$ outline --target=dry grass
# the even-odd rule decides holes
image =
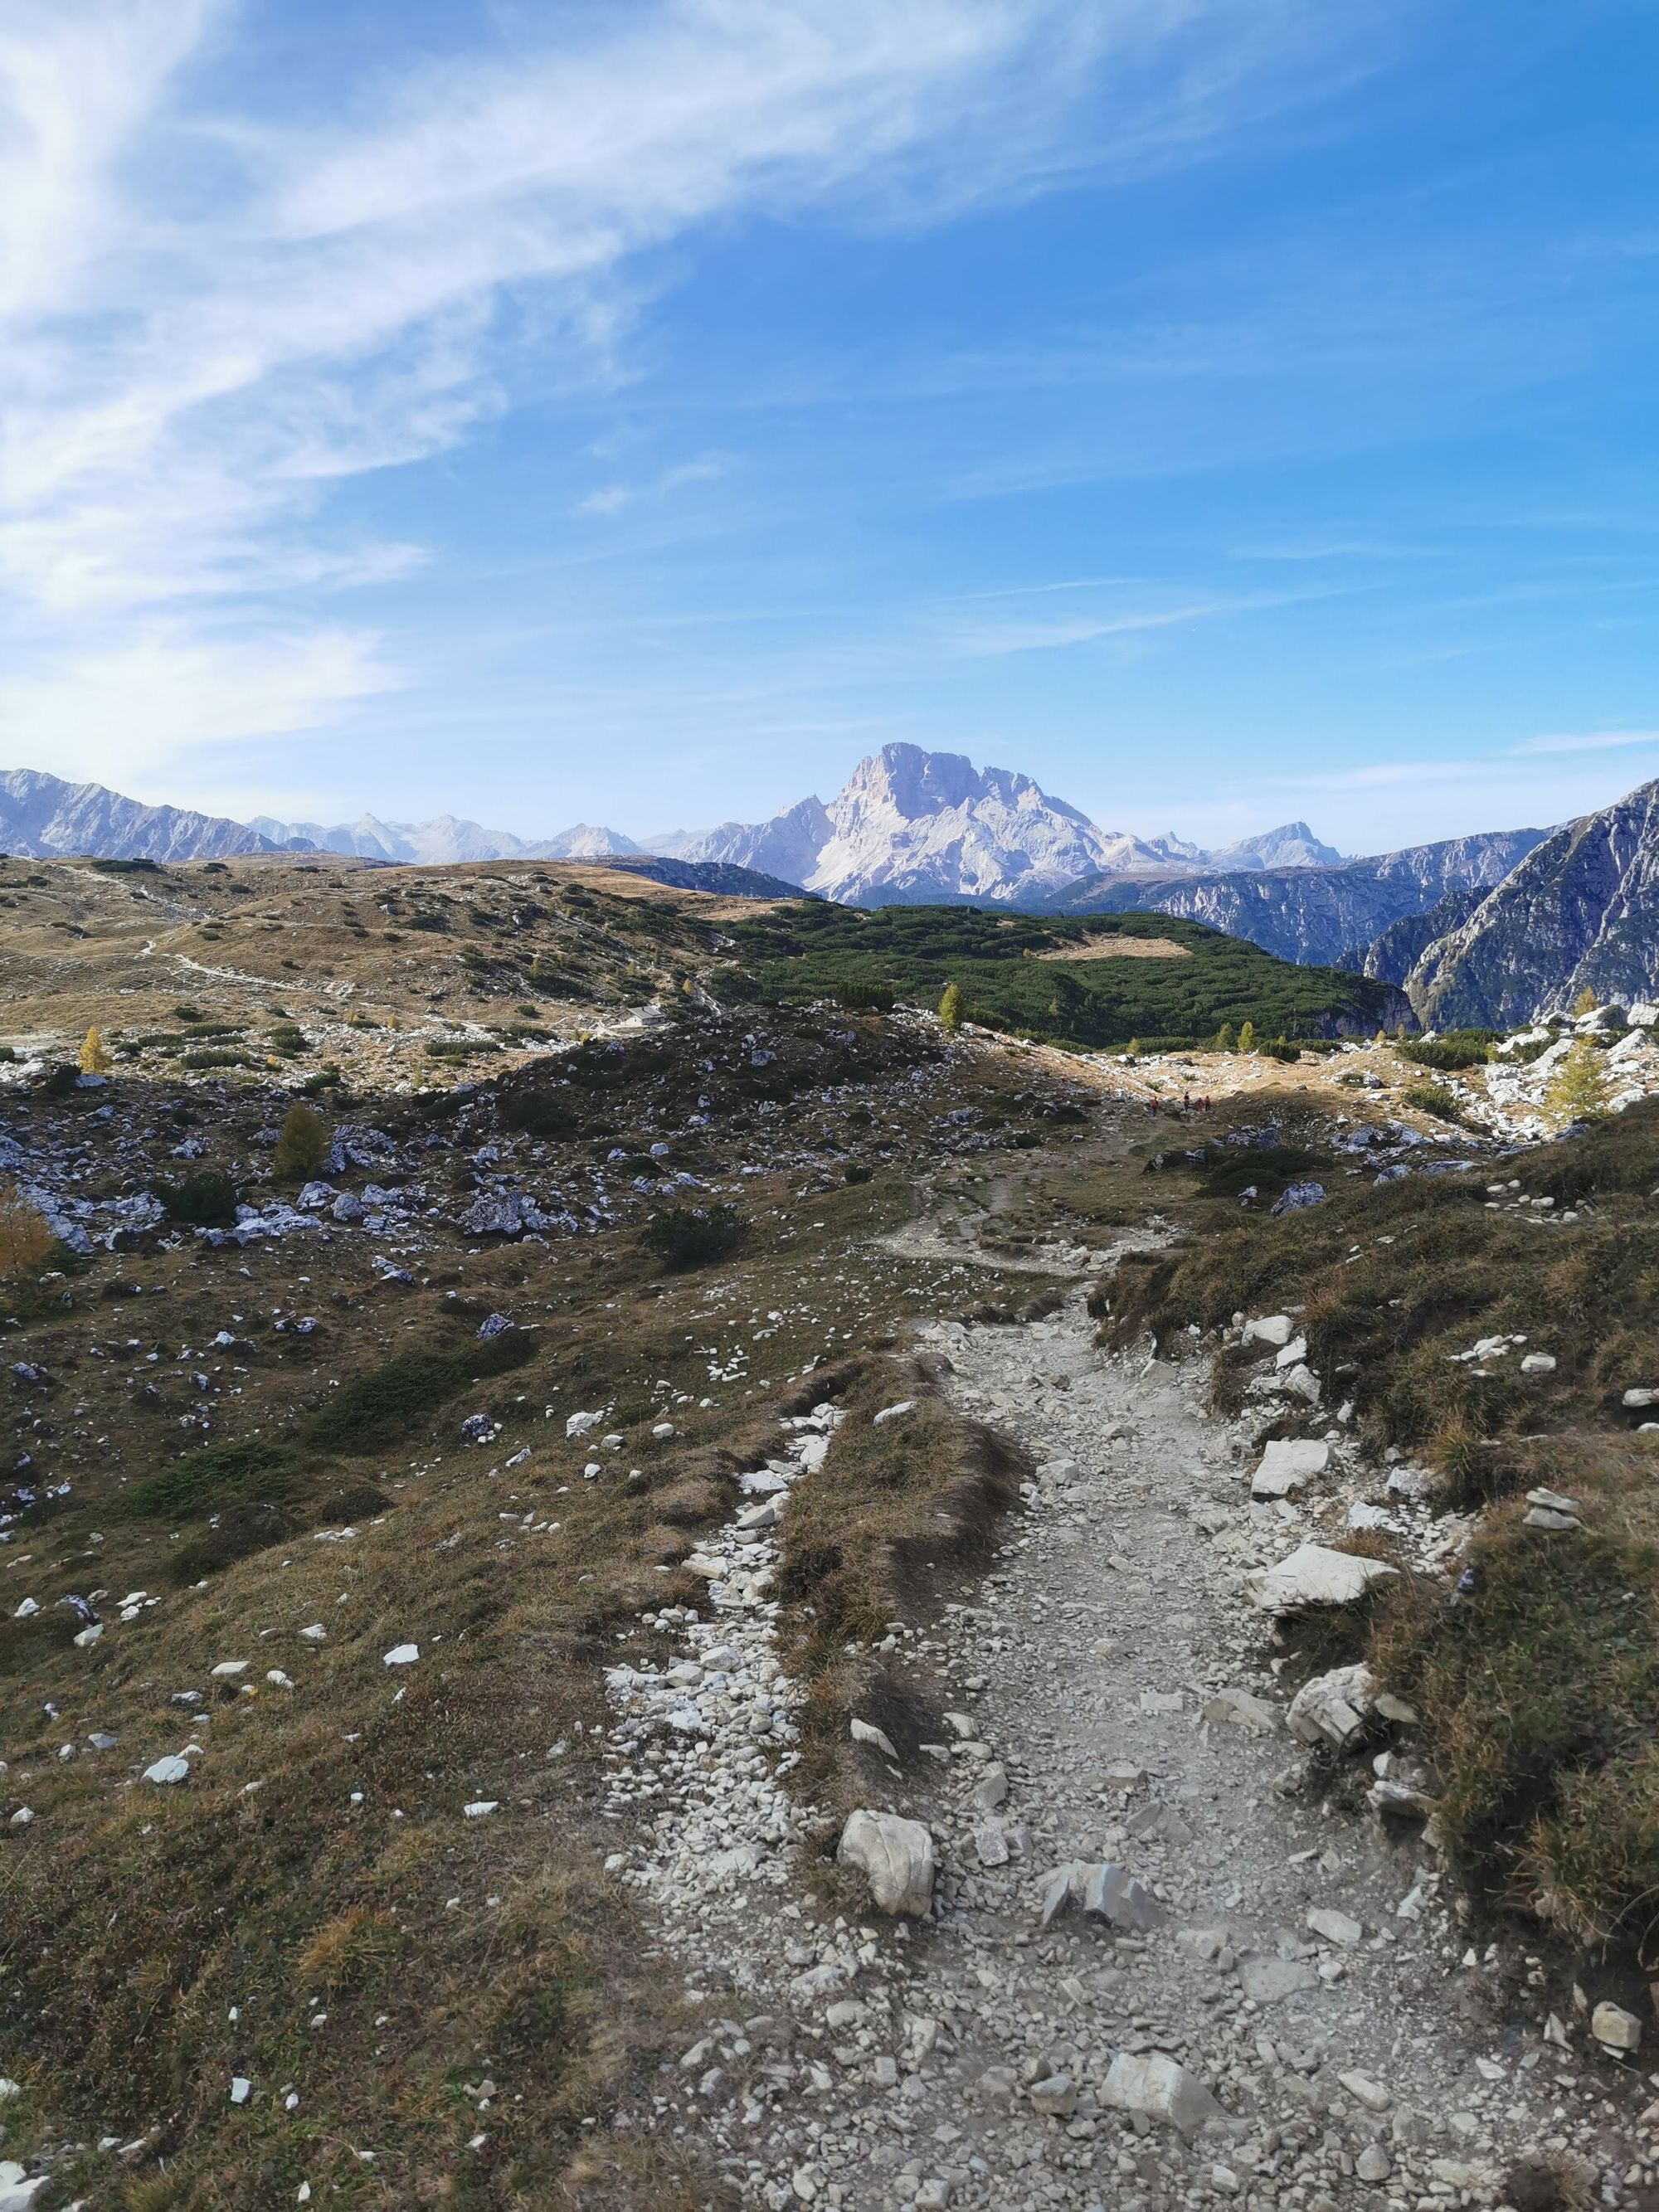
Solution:
[[[867,1622],[909,1574],[946,1562],[958,1439],[939,1466],[868,1413],[901,1386],[836,1369],[848,1342],[866,1358],[910,1315],[954,1311],[963,1287],[946,1263],[896,1259],[872,1241],[905,1216],[914,1162],[937,1158],[936,1102],[913,1096],[908,1048],[874,1040],[828,1052],[803,1022],[798,1048],[757,1071],[744,1051],[733,1094],[695,1066],[688,1091],[715,1090],[730,1124],[700,1138],[688,1164],[716,1176],[765,1140],[761,1107],[787,1102],[797,1128],[817,1129],[823,1082],[860,1080],[872,1179],[800,1192],[800,1167],[744,1182],[749,1243],[721,1267],[661,1278],[632,1218],[591,1240],[477,1249],[440,1237],[410,1286],[376,1285],[356,1240],[100,1255],[45,1290],[8,1296],[16,1356],[39,1359],[55,1387],[12,1397],[18,1429],[71,1485],[26,1510],[0,1557],[0,1662],[8,1688],[3,1817],[27,1803],[36,1819],[6,1836],[4,2069],[32,2093],[8,2106],[8,2155],[52,2139],[145,2138],[128,2172],[89,2151],[58,2160],[54,2187],[89,2201],[289,2206],[307,2180],[316,2201],[377,2206],[669,2208],[719,2201],[718,2178],[646,2128],[659,2067],[696,2031],[628,1894],[600,1871],[616,1831],[602,1820],[603,1667],[641,1612],[703,1589],[676,1571],[700,1531],[731,1510],[734,1474],[777,1447],[777,1413],[848,1389],[847,1489],[871,1451],[903,1464],[841,1528],[842,1572],[827,1598]],[[689,1087],[672,1053],[657,1044],[580,1060],[565,1157],[631,1138],[647,1107]],[[212,1158],[251,1155],[261,1097],[149,1099],[143,1120],[202,1129]],[[210,1440],[181,1438],[177,1419],[203,1405],[172,1357],[224,1326],[240,1348],[215,1354]],[[584,1482],[591,1444],[563,1442],[564,1414],[600,1406],[628,1445]],[[362,1101],[348,1111],[415,1137],[454,1120],[420,1102]],[[32,1132],[97,1138],[82,1101],[32,1096]],[[196,1742],[189,1782],[165,1790],[138,1779],[149,1761]],[[106,1632],[80,1650],[70,1592],[95,1594]],[[136,1589],[162,1600],[138,1620],[116,1622],[112,1599]],[[500,1425],[488,1449],[465,1449],[459,1425],[477,1412]],[[277,1334],[276,1312],[318,1316],[312,1335]],[[501,1310],[518,1329],[481,1344],[479,1322]],[[381,1655],[409,1639],[420,1663],[388,1671]],[[743,1373],[717,1384],[712,1369],[741,1349]],[[211,1677],[220,1659],[247,1660],[240,1681]],[[247,2105],[228,2103],[234,2074],[256,2085]],[[497,1133],[486,1103],[467,1145]],[[650,1434],[672,1404],[674,1437]]]
[[[1084,939],[1048,948],[1030,956],[1042,961],[1098,964],[1118,958],[1190,959],[1190,949],[1170,939],[1154,937],[1135,938],[1126,935],[1110,943],[1109,950],[1103,950],[1103,939]]]
[[[0,1188],[0,1282],[18,1283],[37,1276],[49,1265],[54,1248],[54,1237],[40,1212],[13,1185]]]
[[[1645,1446],[1574,1434],[1534,1450],[1527,1472],[1534,1482],[1565,1489],[1583,1504],[1585,1528],[1565,1534],[1527,1528],[1520,1499],[1490,1512],[1469,1553],[1474,1589],[1451,1600],[1439,1585],[1413,1581],[1389,1591],[1379,1604],[1372,1650],[1376,1663],[1423,1710],[1445,1786],[1440,1822],[1466,1873],[1486,1891],[1524,1905],[1595,1952],[1632,1952],[1645,1969],[1659,1962],[1659,1506],[1655,1504],[1653,1455]]]
[[[1148,1332],[1180,1348],[1189,1322],[1207,1332],[1243,1313],[1294,1310],[1316,1370],[1354,1405],[1366,1441],[1408,1448],[1438,1468],[1450,1504],[1489,1509],[1468,1554],[1474,1587],[1459,1595],[1440,1581],[1404,1575],[1317,1658],[1354,1658],[1365,1647],[1378,1669],[1419,1708],[1443,1790],[1440,1823],[1463,1875],[1485,1897],[1544,1917],[1575,1942],[1650,1966],[1659,1963],[1659,1513],[1654,1501],[1654,1439],[1631,1433],[1645,1414],[1621,1406],[1626,1388],[1659,1386],[1659,1210],[1648,1194],[1659,1181],[1659,1109],[1644,1106],[1573,1141],[1512,1163],[1528,1192],[1578,1209],[1575,1224],[1553,1226],[1486,1204],[1486,1175],[1411,1178],[1378,1189],[1369,1176],[1333,1180],[1326,1205],[1275,1220],[1185,1204],[1194,1240],[1182,1250],[1120,1268],[1100,1302],[1108,1340],[1127,1344]],[[1541,1485],[1581,1499],[1585,1528],[1562,1534],[1526,1528],[1523,1491]],[[1217,1400],[1235,1407],[1255,1363],[1249,1352],[1226,1348],[1214,1364]],[[1527,1342],[1498,1357],[1463,1358],[1479,1338],[1521,1335]],[[1523,1376],[1520,1353],[1529,1347],[1554,1356],[1553,1370]]]
[[[803,1784],[809,1791],[853,1802],[857,1769],[847,1727],[852,1711],[884,1729],[902,1756],[910,1756],[938,1723],[901,1675],[869,1650],[892,1622],[910,1618],[921,1604],[937,1605],[946,1577],[986,1565],[1030,1465],[1000,1434],[955,1414],[939,1394],[925,1362],[887,1357],[866,1362],[838,1395],[848,1413],[823,1470],[793,1494],[783,1528],[780,1587],[797,1651],[793,1665],[810,1686],[804,1722]],[[907,1400],[911,1412],[877,1425],[875,1413]]]

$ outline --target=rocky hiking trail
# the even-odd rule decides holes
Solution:
[[[1523,2020],[1493,1948],[1476,1950],[1423,1831],[1319,1802],[1303,1735],[1330,1741],[1370,1705],[1367,1684],[1334,1680],[1294,1732],[1272,1615],[1250,1601],[1250,1577],[1284,1559],[1365,1486],[1334,1426],[1326,1500],[1250,1499],[1261,1414],[1224,1422],[1204,1407],[1206,1364],[1102,1353],[1079,1289],[1052,1317],[1017,1327],[937,1322],[920,1332],[957,1408],[1014,1437],[1037,1468],[990,1573],[886,1642],[945,1726],[902,1773],[873,1726],[854,1723],[869,1761],[867,1808],[921,1825],[848,1838],[898,1915],[846,1903],[865,1883],[823,1863],[829,1816],[787,1794],[799,1692],[779,1666],[770,1529],[834,1439],[833,1407],[797,1416],[770,1466],[744,1480],[755,1502],[691,1563],[709,1579],[709,1608],[645,1616],[684,1652],[678,1665],[612,1670],[612,1870],[632,1883],[703,2024],[647,2124],[707,2148],[743,2201],[774,2208],[1145,2208],[1231,2202],[1254,2206],[1537,2204],[1545,2164],[1609,2203],[1644,2200],[1652,2170],[1633,2149],[1635,2106],[1574,2025]],[[1367,1745],[1377,1796],[1413,1801],[1409,1728],[1380,1724]],[[1401,1511],[1431,1551],[1427,1509],[1401,1501]]]

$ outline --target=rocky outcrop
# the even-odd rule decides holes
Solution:
[[[1425,1025],[1515,1028],[1541,1016],[1566,1012],[1586,988],[1604,1004],[1651,1000],[1659,988],[1659,780],[1644,784],[1615,804],[1550,833],[1461,923],[1425,949],[1407,981],[1407,993]]]

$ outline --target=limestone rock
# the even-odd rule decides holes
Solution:
[[[1307,1925],[1315,1935],[1341,1948],[1352,1948],[1363,1940],[1364,1928],[1358,1920],[1335,1908],[1313,1908],[1307,1914]]]
[[[1329,1463],[1329,1445],[1319,1439],[1277,1439],[1267,1443],[1252,1481],[1252,1496],[1258,1498],[1276,1498],[1290,1495],[1311,1478],[1326,1473]]]
[[[1363,1663],[1336,1668],[1306,1683],[1292,1701],[1287,1714],[1288,1725],[1301,1741],[1310,1745],[1325,1744],[1338,1751],[1347,1750],[1361,1738],[1368,1718],[1376,1709],[1376,1682],[1371,1670]]]
[[[882,1729],[854,1716],[850,1722],[850,1734],[854,1742],[877,1749],[887,1759],[896,1763],[897,1753],[890,1740]]]
[[[1273,2004],[1291,1995],[1316,1987],[1318,1978],[1314,1966],[1305,1961],[1263,1957],[1243,1959],[1239,1966],[1239,1982],[1244,1996],[1261,2007]]]
[[[1245,1577],[1245,1590],[1251,1601],[1265,1612],[1290,1612],[1304,1607],[1345,1605],[1357,1601],[1376,1582],[1394,1577],[1399,1571],[1385,1562],[1335,1550],[1314,1543],[1306,1543],[1275,1566],[1257,1571]]]
[[[1604,2001],[1595,2006],[1591,2016],[1591,2033],[1596,2040],[1609,2050],[1632,2054],[1639,2048],[1643,2027],[1638,2018],[1613,2002]]]
[[[1243,1340],[1247,1343],[1256,1341],[1275,1347],[1282,1347],[1289,1342],[1293,1330],[1292,1318],[1289,1315],[1279,1314],[1254,1318],[1245,1322],[1243,1332]]]
[[[872,1900],[880,1910],[925,1918],[930,1911],[936,1867],[933,1837],[925,1825],[894,1814],[859,1808],[849,1814],[840,1838],[836,1857],[841,1863],[859,1868],[868,1879]]]
[[[1109,2106],[1173,2124],[1183,2136],[1190,2137],[1210,2121],[1222,2118],[1221,2109],[1204,2083],[1176,2060],[1161,2051],[1138,2055],[1121,2052],[1112,2060],[1103,2090],[1103,2101]]]
[[[1082,1909],[1086,1915],[1104,1919],[1112,1926],[1140,1933],[1162,1925],[1167,1917],[1162,1906],[1145,1885],[1121,1868],[1109,1863],[1083,1869]]]
[[[1201,1717],[1207,1721],[1226,1723],[1257,1735],[1273,1734],[1279,1724],[1279,1710],[1264,1699],[1238,1688],[1228,1688],[1218,1693],[1203,1705]]]

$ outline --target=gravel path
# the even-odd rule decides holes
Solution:
[[[765,1552],[714,1589],[714,1622],[678,1623],[690,1650],[718,1649],[729,1678],[674,1726],[643,1720],[669,1686],[637,1675],[620,1685],[617,1817],[651,1805],[647,1848],[617,1854],[651,1895],[672,1954],[714,2020],[659,2098],[653,2124],[703,2136],[746,2199],[774,2208],[1105,2208],[1128,2212],[1231,2200],[1261,2208],[1498,2203],[1516,2157],[1566,2158],[1607,2203],[1652,2178],[1579,2021],[1547,2042],[1505,1995],[1495,1954],[1473,1951],[1421,1833],[1394,1838],[1370,1812],[1329,1809],[1305,1790],[1307,1753],[1286,1728],[1272,1624],[1246,1603],[1244,1576],[1308,1536],[1310,1507],[1249,1505],[1254,1428],[1218,1423],[1201,1407],[1205,1362],[1175,1366],[1099,1355],[1079,1291],[1054,1319],[1018,1328],[938,1324],[924,1338],[952,1364],[945,1388],[960,1408],[1018,1435],[1040,1464],[1035,1492],[982,1587],[898,1639],[899,1654],[947,1717],[948,1739],[909,1776],[873,1761],[872,1804],[927,1823],[940,1866],[927,1923],[836,1917],[805,1809],[778,1790],[767,1745],[789,1739],[792,1690],[775,1675]],[[1142,1885],[1136,1930],[1085,1913],[1083,1866],[1116,1865]]]

